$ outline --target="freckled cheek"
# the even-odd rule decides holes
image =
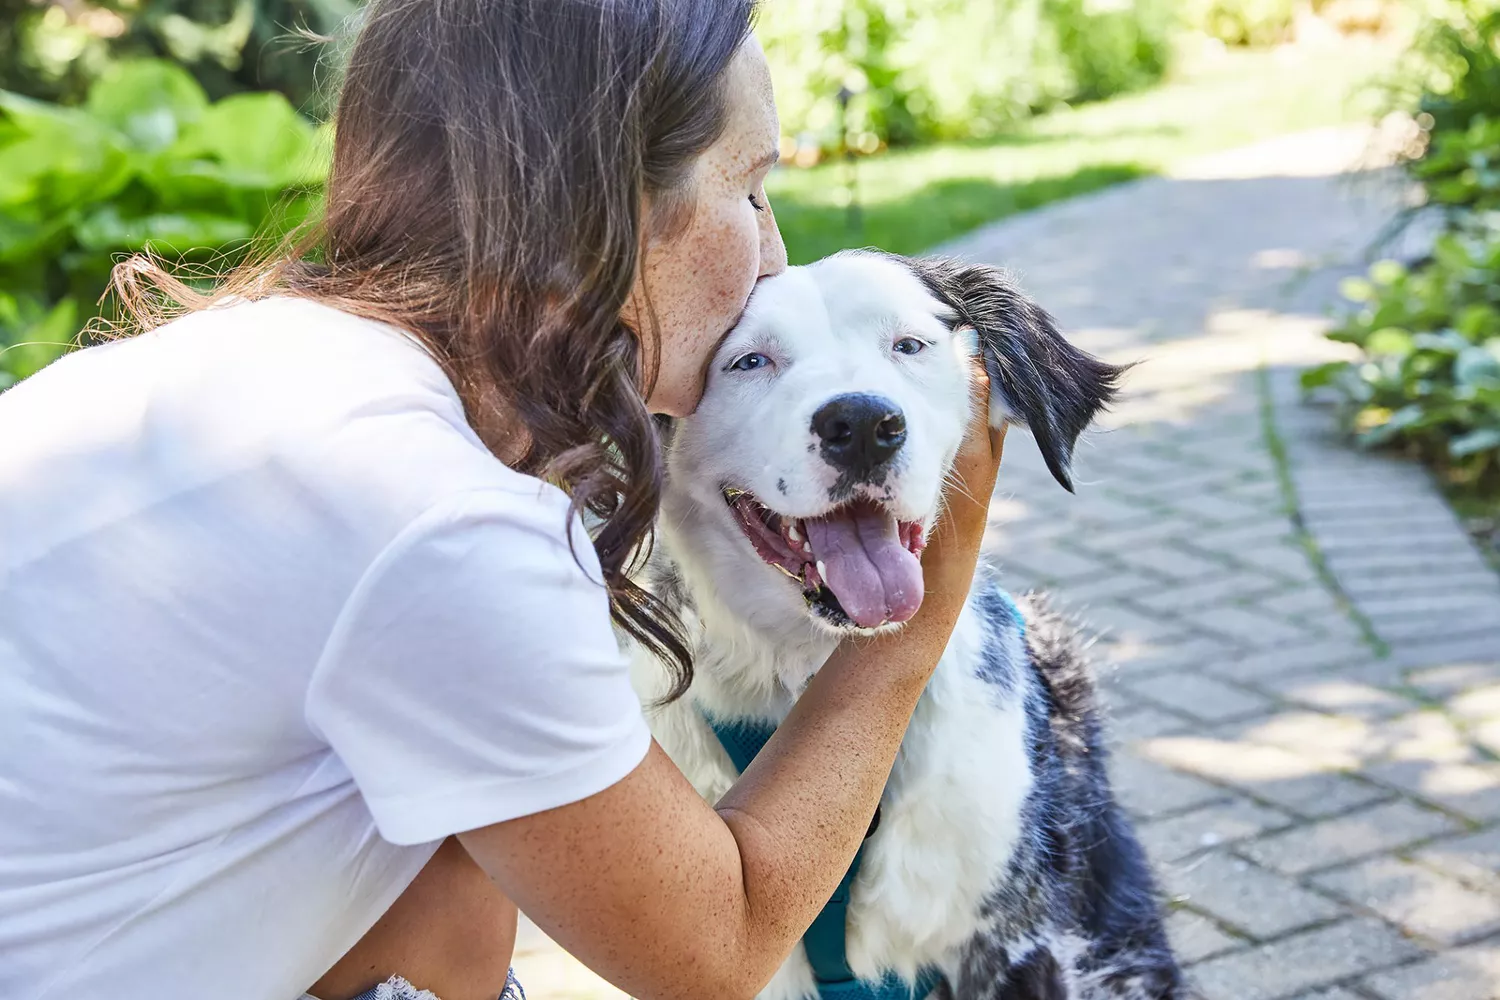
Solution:
[[[759,270],[759,239],[754,220],[743,218],[746,212],[736,211],[717,218],[702,242],[698,259],[702,261],[703,293],[715,297],[710,307],[715,311],[728,313],[726,321],[739,313],[754,286]]]

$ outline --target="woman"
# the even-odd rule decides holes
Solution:
[[[11,1000],[354,998],[394,975],[445,1000],[493,998],[505,988],[518,905],[583,962],[637,997],[750,997],[765,984],[828,897],[861,842],[913,707],[949,635],[972,575],[986,507],[956,492],[924,560],[928,596],[901,634],[838,651],[742,781],[711,809],[648,738],[609,620],[690,670],[678,629],[625,575],[656,514],[661,470],[652,414],[683,415],[696,406],[713,346],[739,315],[756,280],[784,268],[784,249],[762,187],[779,134],[763,55],[749,38],[752,0],[375,0],[353,49],[341,99],[322,243],[200,297],[144,263],[123,269],[118,291],[148,328],[168,298],[191,308],[185,316],[132,338],[73,354],[0,398],[0,994]],[[1000,447],[977,423],[959,464],[970,495],[989,496]],[[577,512],[599,519],[591,545]]]

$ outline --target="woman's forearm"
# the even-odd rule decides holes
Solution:
[[[743,775],[716,807],[739,847],[752,949],[775,969],[828,900],[861,843],[886,784],[908,722],[951,629],[951,623],[914,621],[899,641],[875,641],[859,649],[844,649],[813,679],[785,721]]]
[[[740,847],[749,924],[778,964],[831,896],[863,838],[877,806],[916,704],[946,645],[972,582],[978,540],[987,508],[965,501],[960,509],[952,509],[928,555],[927,598],[918,614],[898,633],[843,643],[813,679],[760,754],[716,807]]]

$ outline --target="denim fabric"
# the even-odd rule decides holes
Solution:
[[[389,980],[356,997],[355,1000],[441,1000],[437,996],[429,991],[417,989],[401,976],[392,976]],[[504,991],[497,1000],[526,1000],[525,994],[512,969],[508,975]],[[303,1000],[315,1000],[309,995],[304,995]]]

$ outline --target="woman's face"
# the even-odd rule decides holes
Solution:
[[[646,402],[653,412],[682,417],[694,411],[702,394],[707,364],[717,343],[739,317],[757,280],[786,269],[786,252],[762,183],[777,159],[779,127],[767,64],[760,46],[751,39],[734,58],[727,83],[728,119],[724,135],[699,158],[693,170],[696,199],[690,223],[676,234],[647,244],[640,275],[623,317],[636,331],[650,329],[646,295],[656,319],[661,352],[657,377]],[[645,338],[645,372],[653,363],[650,338]]]

